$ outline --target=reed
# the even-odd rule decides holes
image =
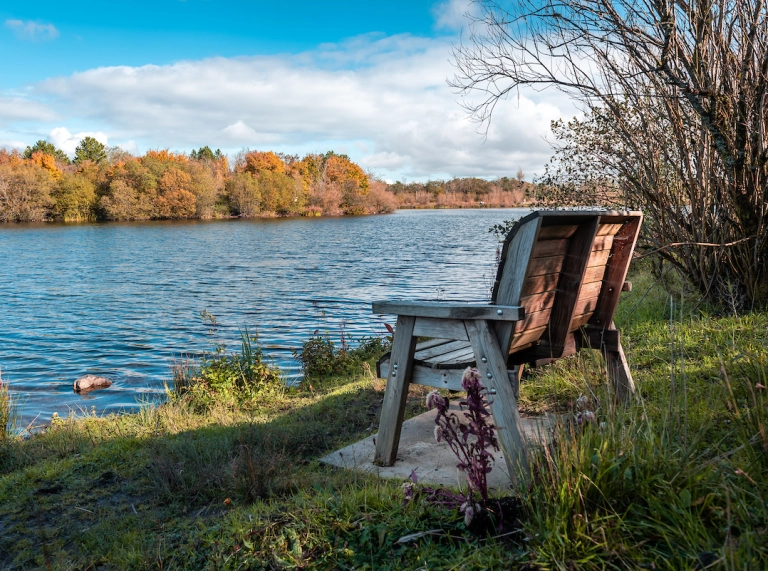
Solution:
[[[18,420],[16,407],[10,392],[8,382],[3,382],[2,375],[2,371],[0,368],[0,441],[4,441],[10,439],[16,432],[17,420]]]

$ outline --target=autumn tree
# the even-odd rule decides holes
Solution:
[[[231,208],[232,214],[243,217],[255,217],[260,213],[261,207],[261,198],[259,186],[257,179],[250,173],[246,172],[236,173],[226,181],[226,192]]]
[[[155,201],[156,211],[156,216],[160,218],[190,218],[195,215],[197,198],[189,189],[193,178],[185,171],[175,167],[167,170],[158,182],[158,195]]]
[[[712,0],[708,2],[604,0],[520,0],[513,2],[478,0],[479,15],[472,17],[469,40],[454,50],[457,72],[452,84],[466,95],[480,98],[466,105],[474,118],[487,124],[501,100],[523,87],[560,89],[580,102],[586,118],[571,124],[572,132],[559,133],[566,150],[559,154],[552,183],[579,188],[605,189],[613,203],[645,210],[645,245],[679,270],[707,297],[746,308],[768,304],[768,112],[768,8],[762,0]]]
[[[43,221],[48,219],[53,200],[50,195],[56,184],[56,180],[48,170],[30,161],[23,161],[20,157],[12,158],[7,162],[0,165],[0,222],[20,222]]]
[[[55,217],[66,222],[80,222],[93,220],[95,215],[94,211],[97,199],[94,185],[87,178],[68,173],[62,176],[52,193],[54,202],[52,210]]]
[[[252,151],[246,153],[243,159],[243,164],[237,168],[238,172],[249,172],[256,175],[263,171],[268,171],[281,174],[286,173],[286,165],[278,155],[272,151],[266,152]]]
[[[105,145],[94,138],[90,136],[87,136],[81,140],[75,151],[74,163],[81,163],[85,161],[90,161],[96,164],[106,161],[107,157],[106,149]]]
[[[31,159],[34,154],[39,152],[51,156],[56,160],[64,164],[70,164],[70,159],[63,151],[57,148],[50,142],[43,140],[38,140],[33,146],[27,146],[23,154],[24,159]]]

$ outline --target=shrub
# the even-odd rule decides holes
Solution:
[[[342,331],[342,342],[339,348],[328,336],[316,335],[303,343],[302,349],[292,353],[301,363],[305,378],[310,379],[319,379],[330,376],[357,373],[363,362],[383,354],[389,350],[390,342],[387,338],[375,337],[362,337],[357,347],[350,349]]]
[[[224,346],[219,345],[213,355],[205,358],[197,370],[187,361],[177,365],[174,370],[175,385],[173,395],[178,396],[186,396],[199,405],[208,406],[216,402],[228,402],[243,404],[261,395],[280,392],[285,386],[279,369],[264,362],[262,352],[258,344],[258,337],[249,335],[247,329],[241,335],[242,344],[240,354],[226,354]]]

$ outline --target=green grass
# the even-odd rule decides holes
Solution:
[[[600,355],[587,351],[531,373],[521,384],[521,407],[529,413],[556,412],[561,418],[550,446],[533,450],[529,488],[519,492],[525,508],[519,532],[497,537],[477,537],[465,529],[460,514],[415,502],[404,506],[401,483],[327,467],[316,459],[377,429],[384,382],[371,377],[369,362],[344,375],[315,379],[302,388],[275,390],[271,382],[240,391],[225,379],[264,381],[257,354],[222,357],[213,367],[187,375],[191,387],[159,407],[148,404],[135,414],[57,419],[45,431],[23,440],[6,433],[0,440],[0,568],[7,569],[613,569],[768,569],[768,398],[760,386],[768,386],[768,313],[720,316],[689,304],[679,283],[658,284],[642,270],[633,276],[634,290],[623,298],[617,318],[640,397],[629,409],[611,407]],[[581,394],[589,396],[598,421],[581,429],[571,422],[573,404]],[[407,415],[423,411],[423,389],[412,389]],[[395,543],[405,534],[429,530],[442,530],[405,545]]]

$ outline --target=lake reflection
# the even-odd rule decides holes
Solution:
[[[170,365],[182,355],[197,356],[211,348],[211,337],[199,314],[206,309],[220,322],[218,336],[233,350],[239,347],[239,327],[258,333],[264,353],[294,379],[300,372],[290,353],[317,330],[338,340],[342,326],[353,338],[384,333],[383,318],[370,314],[370,301],[384,298],[488,300],[494,272],[496,240],[487,230],[494,224],[524,215],[527,209],[401,211],[387,216],[305,219],[194,221],[68,225],[0,225],[0,302],[0,365],[3,381],[10,381],[26,421],[46,421],[54,411],[66,416],[70,407],[112,411],[136,405],[137,401],[162,397],[164,384],[171,381]],[[72,393],[72,382],[86,372],[106,376],[114,381],[111,388],[82,397]]]

